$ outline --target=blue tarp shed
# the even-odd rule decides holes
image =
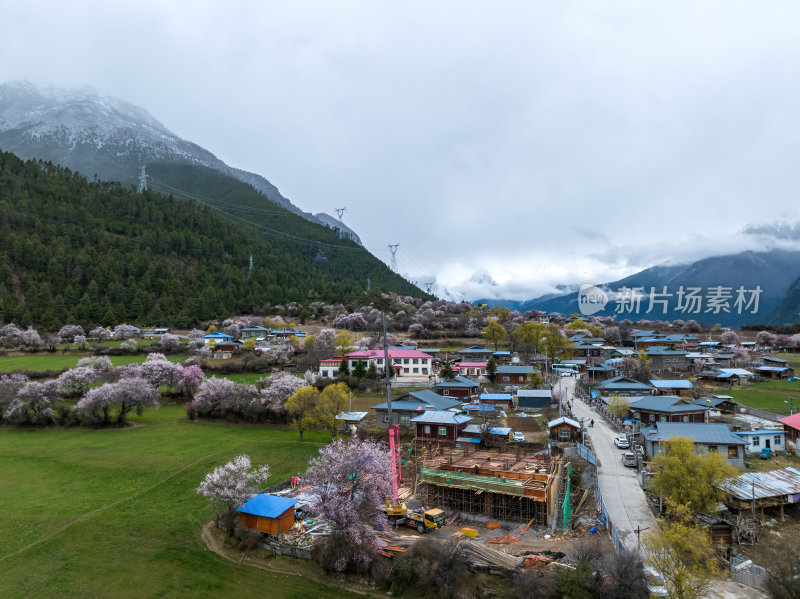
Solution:
[[[251,498],[240,507],[237,511],[262,517],[269,518],[277,518],[298,502],[298,499],[267,494],[260,494]]]

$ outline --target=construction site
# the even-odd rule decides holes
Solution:
[[[423,450],[419,467],[417,497],[425,501],[426,505],[435,506],[459,512],[485,516],[490,519],[508,522],[530,522],[538,526],[552,525],[557,515],[558,497],[565,471],[565,464],[562,459],[541,453],[527,453],[520,449],[514,452],[505,452],[500,449],[454,449]]]

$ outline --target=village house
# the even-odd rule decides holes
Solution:
[[[517,391],[517,404],[516,409],[522,411],[548,409],[553,401],[551,389],[533,390],[523,390]]]
[[[646,396],[642,397],[629,397],[630,413],[634,419],[640,421],[644,426],[658,422],[682,422],[687,423],[691,422],[702,423],[707,421],[707,408],[696,404],[687,399],[676,396]]]
[[[732,396],[726,395],[714,395],[710,397],[702,397],[694,400],[692,403],[703,406],[710,410],[715,410],[721,412],[726,412],[733,413],[737,411],[739,405],[735,401]]]
[[[747,444],[744,440],[732,433],[724,423],[708,423],[658,422],[653,426],[642,430],[641,433],[644,439],[646,452],[650,459],[662,450],[662,444],[666,441],[675,437],[684,437],[692,439],[696,449],[707,453],[715,452],[727,457],[729,463],[734,466],[744,468],[745,453],[744,448]]]
[[[531,383],[533,378],[534,370],[533,366],[506,365],[497,368],[495,383],[505,385],[525,385]]]
[[[458,351],[458,361],[463,362],[487,362],[489,358],[493,356],[495,350],[488,349],[475,345]]]
[[[427,410],[422,414],[411,419],[411,423],[416,427],[416,442],[427,444],[433,443],[438,444],[454,445],[472,417],[450,411],[434,410]]]
[[[576,358],[585,360],[585,364],[591,366],[595,366],[602,363],[610,357],[615,348],[608,346],[590,344],[582,342],[573,346],[573,354]]]
[[[576,421],[563,416],[548,422],[549,439],[562,442],[572,442],[581,441],[581,425]]]
[[[655,372],[662,372],[683,371],[687,370],[687,361],[686,357],[688,352],[684,350],[679,350],[666,346],[657,345],[649,347],[645,350],[648,358],[651,362],[651,370]]]
[[[484,376],[486,371],[487,362],[457,362],[451,365],[451,369],[461,375],[479,377]]]
[[[337,378],[342,359],[340,358],[328,358],[326,359],[321,359],[318,373],[320,377]]]
[[[726,492],[726,505],[745,513],[749,513],[756,508],[760,509],[762,521],[764,520],[764,508],[778,507],[781,520],[784,516],[784,505],[800,503],[800,470],[790,467],[780,469],[767,472],[747,472],[736,477],[724,480],[718,486]]]
[[[434,385],[434,391],[442,396],[462,399],[466,401],[470,401],[481,395],[481,385],[477,381],[461,376],[457,376],[450,380],[444,380],[439,382]]]
[[[398,424],[402,426],[410,426],[411,419],[426,410],[449,410],[453,408],[459,409],[462,402],[457,399],[446,398],[428,389],[412,392],[392,401],[392,424]],[[387,401],[371,407],[376,413],[376,421],[379,426],[389,426]]]
[[[598,390],[601,395],[615,395],[626,396],[652,394],[653,388],[651,384],[641,382],[631,378],[623,376],[618,376],[610,379],[593,384],[592,387]]]
[[[501,364],[511,364],[512,360],[511,352],[507,350],[494,351],[492,355],[494,357],[496,364],[500,365]]]
[[[745,440],[748,444],[744,450],[749,454],[759,454],[763,448],[769,449],[773,452],[781,452],[786,450],[785,441],[785,431],[782,429],[769,429],[765,430],[737,431],[735,434]]]
[[[786,439],[791,441],[797,443],[800,438],[800,412],[778,420],[783,425],[786,435]]]
[[[234,337],[230,335],[223,333],[216,332],[218,333],[210,333],[202,336],[206,347],[211,346],[228,345],[234,342]]]
[[[607,363],[604,363],[599,365],[586,368],[587,375],[590,381],[594,382],[607,380],[618,376],[619,372],[617,368]]]
[[[479,404],[492,405],[499,409],[509,411],[513,409],[514,403],[512,395],[508,393],[484,393],[480,395]]]
[[[424,377],[429,376],[433,373],[432,366],[432,356],[416,349],[397,349],[393,348],[388,350],[389,360],[398,377],[409,376]],[[373,362],[378,373],[383,375],[384,369],[384,350],[362,350],[345,354],[344,359],[346,359],[351,372],[360,360],[367,370]]]
[[[794,372],[792,368],[785,366],[763,365],[759,365],[753,369],[759,376],[766,378],[785,379],[794,376]]]
[[[272,335],[272,330],[261,326],[252,327],[241,329],[241,339],[244,340],[251,338],[258,340],[265,340]]]
[[[654,380],[650,380],[651,385],[654,387],[657,395],[668,395],[677,396],[690,395],[694,386],[692,382],[688,380],[679,379],[677,380],[665,380],[658,379]]]

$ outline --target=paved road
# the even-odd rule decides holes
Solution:
[[[573,412],[578,419],[584,417],[584,424],[594,418],[594,426],[587,429],[598,460],[598,481],[609,516],[618,531],[618,536],[628,550],[636,550],[638,545],[636,531],[637,523],[642,527],[651,529],[641,534],[646,534],[655,529],[655,519],[648,505],[645,494],[638,482],[636,469],[623,466],[621,459],[621,451],[613,444],[613,438],[620,434],[614,429],[588,405],[577,399],[572,401],[575,383],[575,377],[562,377],[562,388],[566,390],[573,405]]]

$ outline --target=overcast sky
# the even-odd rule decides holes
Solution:
[[[559,283],[606,282],[661,261],[684,261],[746,246],[738,232],[745,224],[797,214],[800,140],[800,2],[508,2],[377,2],[236,2],[141,0],[135,2],[0,0],[0,82],[24,79],[40,85],[87,85],[145,108],[173,132],[208,149],[229,164],[264,175],[301,209],[314,212],[346,206],[345,220],[377,256],[388,261],[387,243],[397,242],[400,269],[418,281],[435,278],[453,292],[480,293],[464,281],[477,272],[487,272],[500,284],[495,294],[527,300]]]

